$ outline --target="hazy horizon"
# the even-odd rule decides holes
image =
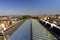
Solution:
[[[60,14],[60,0],[0,0],[0,15],[26,15],[39,14]]]

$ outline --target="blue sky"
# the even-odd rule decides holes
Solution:
[[[60,12],[60,0],[0,0],[0,15],[17,15],[30,14],[53,14],[51,13],[55,14],[59,14]]]

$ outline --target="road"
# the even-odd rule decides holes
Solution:
[[[33,40],[57,40],[56,37],[55,37],[45,28],[38,22],[36,20],[32,20],[32,30],[33,36]]]
[[[26,21],[21,25],[23,26],[21,26],[13,33],[9,39],[10,40],[57,40],[56,37],[55,37],[47,30],[37,21],[33,19],[31,19]]]
[[[17,27],[18,29],[24,21],[19,21],[19,22],[8,29],[6,30],[4,34],[6,38],[8,38],[13,34],[16,29],[17,31]]]

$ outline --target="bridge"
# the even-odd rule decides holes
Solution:
[[[0,40],[60,40],[60,28],[54,24],[47,22],[49,21],[41,20],[29,19],[25,21],[23,20],[17,21],[16,23],[8,27],[7,28],[4,32],[5,33],[0,36]],[[1,38],[1,36],[2,36],[2,37]]]
[[[57,40],[57,38],[50,32],[43,26],[42,27],[42,23],[41,25],[37,20],[31,19],[30,19],[26,21],[20,26],[19,27],[8,39],[9,40]]]
[[[60,40],[60,27],[54,24],[44,20],[42,20],[40,18],[39,22],[50,32],[56,37],[59,39],[57,40]]]

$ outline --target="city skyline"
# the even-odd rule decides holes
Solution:
[[[19,15],[32,14],[59,14],[60,12],[60,7],[59,3],[60,5],[60,0],[0,0],[0,15]]]

